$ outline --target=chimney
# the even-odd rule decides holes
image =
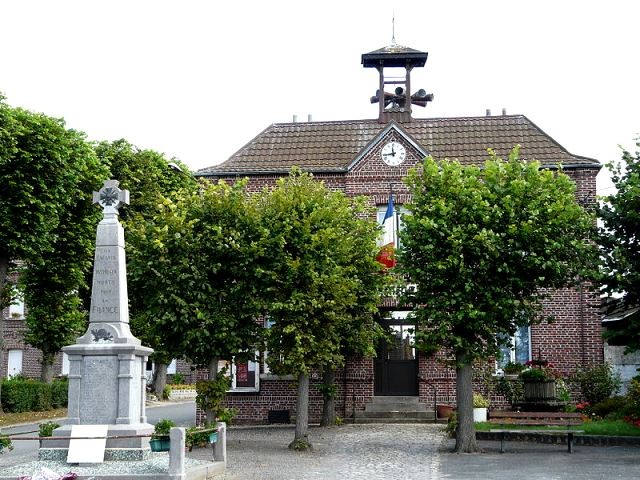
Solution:
[[[297,115],[293,115],[293,123],[297,123]]]
[[[312,114],[308,114],[308,122],[312,122]]]
[[[506,116],[507,114],[507,109],[503,107],[502,110],[502,116]]]
[[[486,109],[486,115],[487,117],[491,116],[491,111],[490,109]]]

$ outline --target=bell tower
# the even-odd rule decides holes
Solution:
[[[376,68],[379,73],[379,87],[375,95],[371,97],[370,102],[379,104],[379,123],[386,123],[393,119],[400,123],[411,122],[412,105],[426,107],[427,103],[433,100],[433,94],[427,94],[424,89],[420,89],[411,95],[411,86],[410,77],[413,67],[424,67],[429,53],[419,51],[396,44],[394,39],[390,45],[362,55],[362,65],[366,68]],[[404,69],[404,76],[385,75],[385,68]],[[395,86],[392,92],[385,92],[386,85]]]

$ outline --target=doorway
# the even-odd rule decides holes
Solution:
[[[381,320],[381,325],[388,331],[388,338],[381,341],[377,348],[377,356],[374,363],[374,395],[379,396],[418,396],[418,366],[416,352],[414,347],[415,325],[405,322],[408,312],[398,312],[392,312],[392,318]]]

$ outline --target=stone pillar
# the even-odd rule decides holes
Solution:
[[[217,427],[218,431],[217,440],[213,447],[213,455],[214,461],[219,461],[224,462],[225,468],[227,463],[226,442],[226,422],[218,422]]]
[[[180,427],[174,427],[170,429],[170,441],[169,464],[168,474],[175,476],[171,478],[185,478],[185,429]]]

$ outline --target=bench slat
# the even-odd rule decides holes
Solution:
[[[512,425],[534,425],[538,426],[551,425],[580,425],[583,423],[581,419],[527,419],[519,418],[521,419],[498,418],[487,419],[489,423],[497,424]]]
[[[516,412],[498,411],[494,411],[489,413],[492,418],[504,417],[513,418],[578,418],[582,419],[582,414],[575,412]]]

